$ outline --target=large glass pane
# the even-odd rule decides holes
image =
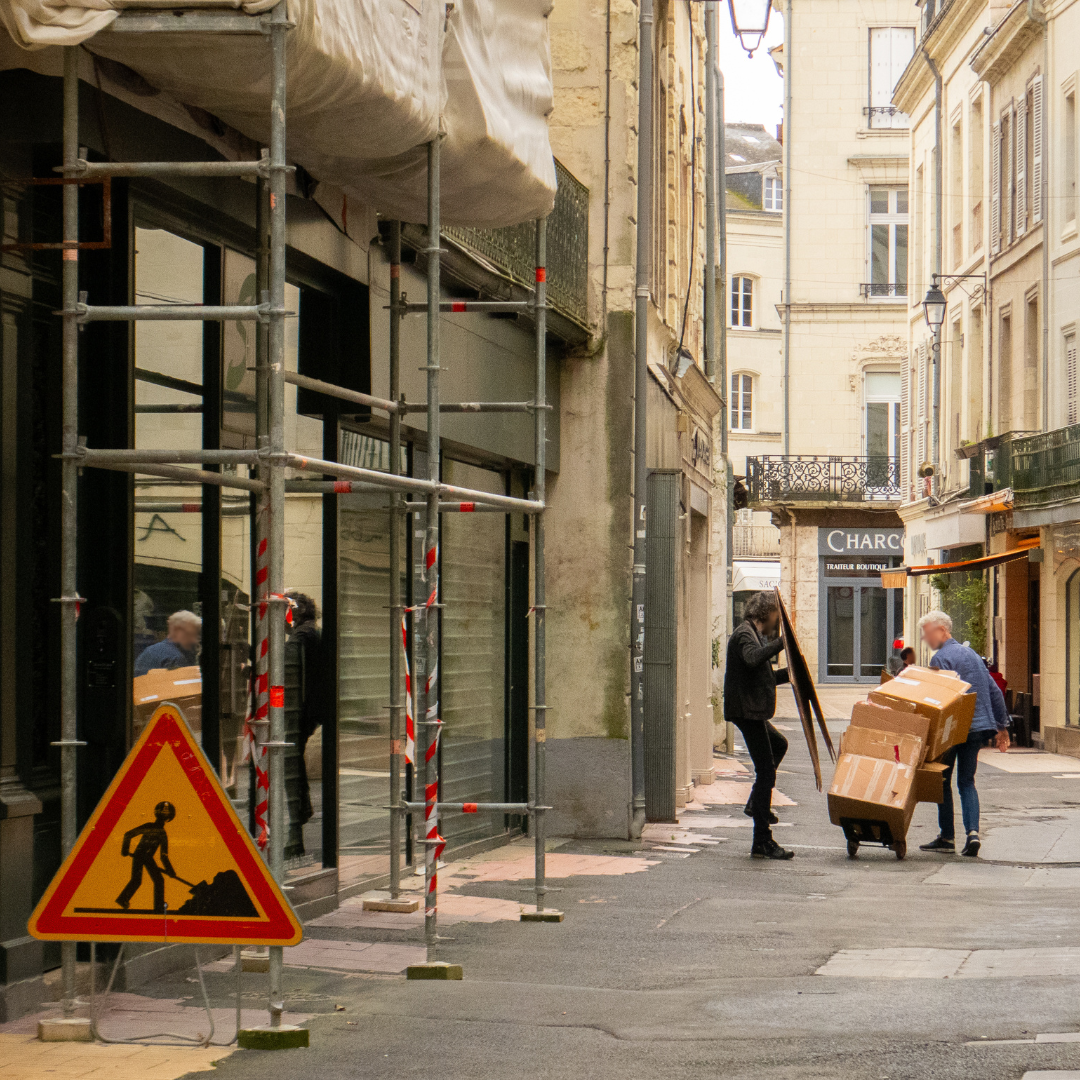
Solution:
[[[389,796],[389,662],[391,649],[401,649],[399,629],[391,625],[388,609],[390,573],[389,554],[391,521],[385,494],[339,495],[339,879],[345,883],[387,874],[389,853],[389,816],[385,809]],[[388,443],[346,430],[341,435],[341,460],[347,464],[382,470],[389,469]],[[404,580],[405,554],[402,528],[401,560],[402,596],[406,596]],[[404,666],[400,700],[404,702]]]
[[[893,278],[896,285],[896,295],[907,295],[908,243],[908,225],[899,223],[895,228],[895,256]]]
[[[851,677],[854,673],[854,586],[829,586],[827,590],[827,654],[826,675],[836,677]]]
[[[889,438],[889,424],[890,402],[868,402],[866,406],[866,448],[868,457],[885,457],[890,453]]]
[[[200,576],[202,571],[201,486],[139,474],[134,479],[135,502],[133,587],[134,731],[137,736],[162,699],[176,702],[195,733],[201,732],[201,675],[199,665],[201,634]],[[143,449],[197,450],[202,448],[202,403],[203,327],[198,322],[140,321],[135,323],[135,448]],[[137,304],[203,303],[203,247],[162,229],[135,228],[135,298]]]
[[[1072,725],[1080,724],[1080,571],[1074,571],[1067,584],[1067,631],[1066,635],[1067,653],[1067,671],[1066,690],[1067,702],[1066,723]]]
[[[873,224],[871,228],[871,283],[875,286],[884,286],[889,284],[889,226],[885,224]],[[888,290],[876,289],[873,295],[886,295]]]
[[[887,625],[887,614],[888,606],[887,591],[879,587],[865,585],[860,587],[860,670],[863,677],[878,676],[885,666],[888,654]]]
[[[502,801],[505,797],[505,596],[506,520],[503,514],[487,513],[468,514],[450,513],[442,517],[442,657],[441,676],[443,733],[442,740],[442,798],[447,801]],[[502,815],[481,814],[477,815],[447,815],[442,822],[442,834],[454,845],[503,832]],[[446,483],[498,493],[506,491],[502,474],[448,460],[443,468]]]

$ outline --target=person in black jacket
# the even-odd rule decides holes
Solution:
[[[755,768],[755,780],[745,813],[755,821],[751,855],[756,858],[783,860],[792,858],[794,853],[779,846],[772,837],[770,826],[778,821],[770,808],[777,768],[788,750],[788,742],[770,721],[775,713],[777,684],[789,681],[787,669],[774,670],[770,661],[782,650],[782,640],[776,635],[779,619],[778,605],[774,593],[762,591],[754,595],[746,604],[744,621],[735,629],[728,643],[724,691],[724,718],[739,728]]]

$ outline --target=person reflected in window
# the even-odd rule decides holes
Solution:
[[[201,619],[191,611],[181,609],[168,617],[166,639],[144,648],[135,661],[134,676],[142,676],[153,670],[159,669],[172,670],[195,665],[201,637]]]

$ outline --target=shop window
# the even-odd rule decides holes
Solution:
[[[1073,726],[1080,724],[1080,570],[1075,570],[1068,579],[1066,586],[1066,650],[1067,656],[1065,718],[1066,725]]]
[[[736,328],[750,328],[753,324],[753,279],[748,276],[734,276],[731,280],[731,327]]]
[[[733,373],[731,377],[730,429],[734,431],[753,431],[753,376],[745,373]]]

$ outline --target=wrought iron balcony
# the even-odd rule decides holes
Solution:
[[[551,306],[582,327],[587,327],[589,191],[561,163],[555,160],[558,187],[553,210],[548,219],[547,238],[547,296]],[[520,225],[497,229],[449,227],[443,229],[443,234],[511,278],[518,284],[531,289],[534,282],[535,256],[535,229],[532,221]]]
[[[908,295],[908,288],[906,283],[861,283],[859,287],[861,297],[868,299],[905,299]]]
[[[784,502],[900,502],[899,459],[883,456],[774,456],[747,457],[747,485],[750,505]]]
[[[1014,508],[1027,508],[1080,499],[1080,424],[1015,439],[1007,448],[1011,451],[1011,485],[1014,496]]]
[[[1032,432],[1018,431],[1009,432],[957,448],[956,457],[970,459],[968,493],[971,498],[978,498],[993,492],[1011,488],[1015,491],[1014,474],[1016,449],[1023,443],[1027,443]]]
[[[885,128],[908,129],[910,122],[908,116],[895,106],[865,106],[862,112],[869,118],[869,128]]]

